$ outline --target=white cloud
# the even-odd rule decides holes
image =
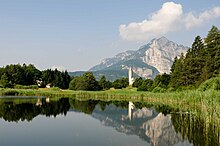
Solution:
[[[188,29],[201,25],[207,21],[218,18],[220,17],[220,7],[216,7],[212,9],[203,12],[197,16],[191,12],[184,14],[183,12],[182,5],[174,3],[175,2],[167,2],[163,4],[161,9],[151,15],[148,19],[144,20],[141,22],[134,22],[130,23],[127,25],[124,24],[120,25],[119,30],[121,37],[126,40],[137,41],[142,41],[147,39],[150,38],[161,36],[173,31],[183,30]]]
[[[185,15],[184,21],[183,22],[185,23],[185,27],[188,29],[201,25],[206,22],[212,19],[215,19],[220,17],[220,7],[215,7],[209,10],[207,10],[201,13],[197,16],[196,16],[191,12]]]

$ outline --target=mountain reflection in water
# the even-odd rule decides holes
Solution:
[[[82,113],[86,116],[90,115],[92,118],[97,119],[106,127],[113,127],[118,132],[128,135],[135,135],[144,141],[152,145],[157,146],[187,145],[219,145],[219,128],[212,124],[207,125],[205,121],[194,115],[181,113],[182,112],[176,112],[172,109],[166,106],[155,106],[144,103],[135,103],[123,101],[108,101],[108,102],[96,100],[81,101],[69,98],[61,98],[58,100],[50,100],[42,98],[43,99],[0,99],[0,118],[7,122],[16,122],[27,121],[31,123],[33,119],[39,115],[42,115],[48,117],[60,115],[68,115],[68,112]],[[87,121],[89,126],[89,121]]]

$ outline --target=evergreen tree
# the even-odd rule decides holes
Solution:
[[[204,57],[205,53],[204,46],[203,42],[200,36],[197,36],[194,41],[192,45],[192,49],[191,47],[187,52],[184,62],[184,69],[185,75],[187,78],[185,86],[186,85],[197,85],[201,83],[201,77],[202,71],[204,67],[206,59],[206,57]]]
[[[56,69],[54,70],[48,69],[42,72],[42,79],[45,84],[53,83],[52,84],[53,86],[58,87],[64,89],[68,89],[70,81],[70,77],[67,71],[63,72],[61,72]]]
[[[179,86],[183,86],[185,82],[186,78],[185,80],[184,69],[184,58],[185,58],[183,54],[182,53],[179,59],[176,58],[175,63],[172,65],[171,70],[172,68],[170,81],[169,85],[173,87],[178,88]]]
[[[219,71],[218,64],[217,66],[219,58],[218,53],[220,49],[220,32],[217,27],[213,26],[209,32],[206,39],[205,40],[206,53],[208,56],[207,55],[206,69],[205,67],[206,71],[204,72],[208,73],[207,78],[208,76],[207,80],[208,79],[212,77],[217,75],[215,74],[219,74],[218,69]]]

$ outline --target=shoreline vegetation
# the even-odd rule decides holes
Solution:
[[[16,101],[16,96],[40,96],[49,97],[51,101],[57,101],[62,98],[68,98],[73,100],[88,101],[92,100],[99,101],[105,101],[110,102],[119,101],[131,101],[135,103],[140,103],[143,107],[149,105],[156,107],[170,107],[167,109],[173,109],[172,113],[169,113],[175,116],[179,116],[182,120],[187,121],[186,118],[193,119],[200,119],[198,123],[194,123],[192,126],[191,124],[189,129],[193,128],[197,124],[201,126],[199,127],[204,127],[203,131],[205,137],[210,135],[210,130],[218,136],[220,132],[220,91],[210,89],[205,91],[195,90],[189,90],[161,93],[146,92],[142,91],[137,91],[137,88],[127,88],[114,90],[112,89],[104,91],[80,91],[66,90],[62,90],[58,88],[44,89],[9,89],[0,88],[0,96],[5,97],[14,95],[13,101]],[[217,138],[217,143],[219,143],[220,139]],[[24,100],[18,100],[18,102],[22,102]],[[186,130],[185,133],[190,132]],[[179,126],[181,127],[181,123]]]
[[[220,92],[215,90],[208,90],[204,91],[194,90],[189,90],[161,93],[146,92],[140,91],[136,92],[136,88],[129,88],[113,90],[113,89],[108,90],[104,91],[80,91],[66,90],[62,90],[58,88],[44,89],[10,89],[0,88],[0,96],[4,97],[11,96],[43,96],[48,97],[52,99],[57,99],[65,97],[68,98],[73,98],[79,100],[101,100],[106,101],[119,100],[137,102],[144,102],[156,105],[158,104],[170,106],[172,108],[177,109],[182,111],[186,111],[193,114],[198,114],[205,117],[210,116],[215,119],[220,119]]]

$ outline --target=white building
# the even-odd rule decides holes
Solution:
[[[128,116],[130,120],[133,118],[133,110],[135,107],[135,105],[130,101],[129,100],[128,111]]]
[[[134,82],[133,73],[133,71],[131,67],[130,66],[128,74],[129,78],[129,86],[132,86]]]

